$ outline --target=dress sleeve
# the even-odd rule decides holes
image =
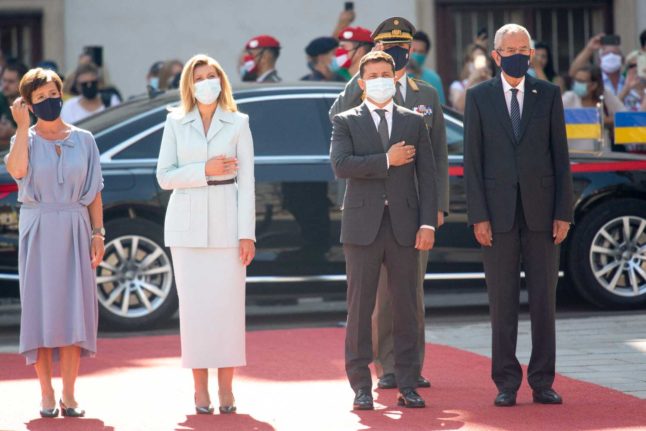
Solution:
[[[87,159],[88,169],[80,200],[80,203],[87,206],[93,202],[97,195],[102,190],[104,185],[102,176],[99,151],[93,136],[89,132],[84,135],[84,144],[88,146],[88,161]]]
[[[27,172],[25,176],[19,179],[11,177],[14,179],[21,189],[27,187],[30,182],[31,176],[31,153],[32,139],[31,132],[28,137],[28,145],[29,151]],[[16,135],[13,135],[10,139],[10,151],[4,156],[3,160],[6,166],[9,154],[15,143]]]

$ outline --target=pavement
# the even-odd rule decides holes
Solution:
[[[595,313],[581,317],[557,316],[557,356],[556,371],[563,375],[617,390],[642,399],[646,399],[646,315],[643,310],[638,312],[610,313]],[[435,322],[431,319],[431,323],[426,327],[426,342],[443,344],[491,357],[491,328],[489,321],[460,322],[455,319]],[[524,364],[528,363],[531,351],[530,321],[525,314],[519,322],[519,332],[517,354],[519,361]]]

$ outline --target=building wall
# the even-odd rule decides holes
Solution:
[[[145,76],[150,65],[157,60],[176,58],[184,61],[194,54],[202,52],[215,57],[222,65],[234,83],[240,81],[237,71],[237,59],[246,41],[257,34],[272,34],[280,40],[283,47],[278,63],[279,73],[285,81],[297,80],[308,72],[304,50],[307,43],[315,37],[331,34],[344,5],[344,1],[243,0],[217,1],[208,0],[172,1],[148,0],[65,0],[65,65],[68,69],[74,65],[84,45],[102,45],[109,79],[126,95],[141,93],[145,87]],[[357,18],[354,24],[372,29],[384,18],[397,15],[408,17],[416,24],[416,0],[359,0],[354,2]]]
[[[41,11],[43,15],[43,53],[45,59],[52,59],[61,64],[65,55],[64,0],[0,0],[0,12],[23,11]]]

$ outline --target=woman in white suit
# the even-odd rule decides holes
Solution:
[[[235,412],[235,403],[232,391],[234,367],[245,365],[245,287],[246,267],[253,259],[255,252],[255,202],[253,144],[247,116],[238,112],[227,76],[215,60],[205,55],[196,55],[185,64],[180,80],[181,105],[168,114],[163,135],[157,169],[157,179],[162,189],[173,190],[168,205],[165,222],[165,245],[171,248],[179,300],[182,367],[193,368],[196,413],[213,414],[208,388],[208,368],[218,368],[219,402],[221,414]]]

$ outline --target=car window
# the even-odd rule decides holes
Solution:
[[[446,129],[446,137],[449,155],[463,155],[463,127],[460,126],[452,122],[447,120],[445,121]]]
[[[327,117],[325,101],[319,98],[310,99],[287,99],[247,102],[243,100],[238,103],[239,110],[249,115],[254,144],[255,155],[328,155],[331,130],[331,126]]]
[[[160,147],[163,131],[163,127],[161,129],[149,134],[138,141],[129,146],[112,157],[112,159],[117,160],[148,159],[158,159]]]

